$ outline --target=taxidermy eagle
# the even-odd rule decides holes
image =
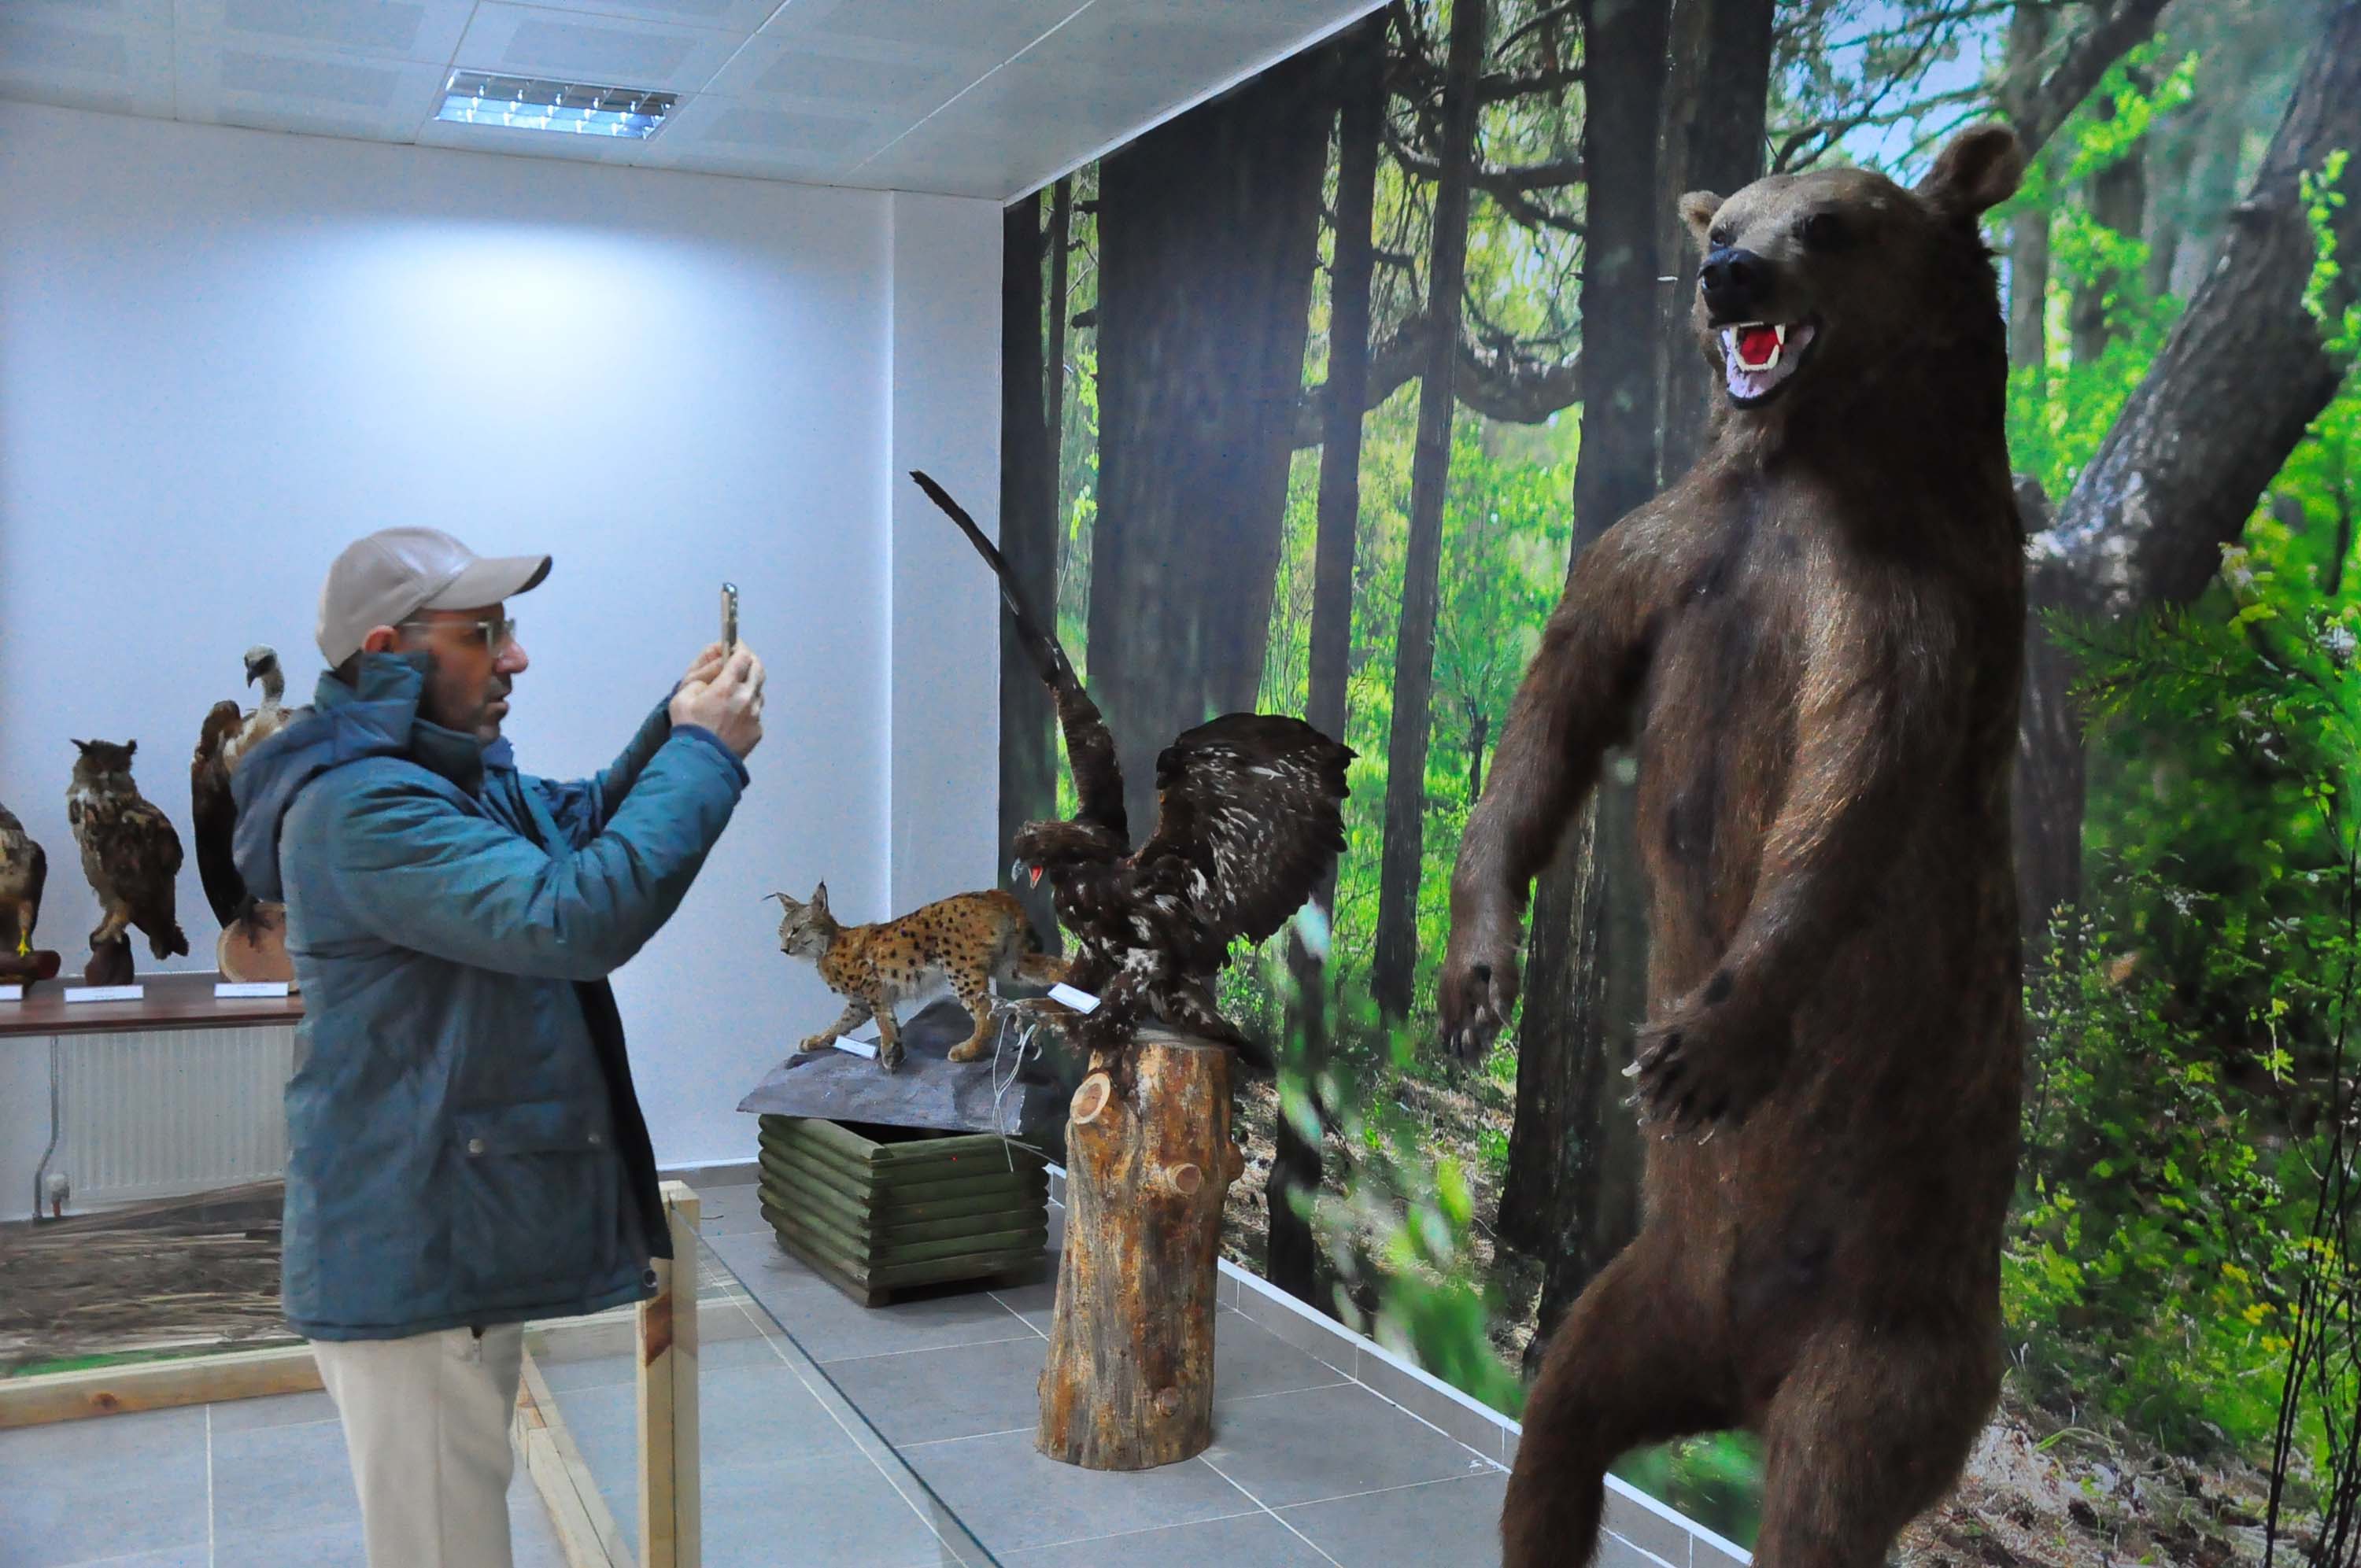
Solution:
[[[19,959],[31,955],[31,941],[38,921],[48,870],[45,850],[25,832],[18,818],[0,806],[0,941]]]
[[[183,861],[181,839],[166,815],[139,794],[131,773],[137,740],[121,743],[75,740],[79,752],[69,794],[69,819],[81,850],[85,875],[101,904],[104,917],[90,938],[93,951],[121,939],[133,926],[147,935],[158,959],[189,954],[190,946],[175,917],[176,878]]]
[[[1072,820],[1027,823],[1014,840],[1017,873],[1050,881],[1058,917],[1077,941],[1066,983],[1101,999],[1071,1031],[1093,1054],[1121,1049],[1137,1024],[1150,1017],[1227,1045],[1257,1069],[1269,1069],[1270,1056],[1221,1016],[1212,1001],[1212,981],[1236,940],[1265,941],[1304,905],[1345,845],[1340,816],[1353,750],[1295,718],[1248,713],[1220,716],[1180,735],[1157,758],[1158,820],[1146,844],[1131,850],[1115,741],[1058,641],[1022,603],[1005,557],[965,512],[925,473],[913,473],[916,482],[954,521],[992,567],[1018,636],[1054,696],[1080,804]]]
[[[258,708],[246,712],[233,700],[218,701],[206,715],[191,764],[192,825],[199,873],[206,899],[219,923],[225,927],[246,916],[253,903],[233,862],[233,842],[236,815],[230,782],[242,755],[285,727],[292,715],[283,705],[284,679],[276,651],[259,644],[246,652],[247,685],[262,684],[262,701]]]

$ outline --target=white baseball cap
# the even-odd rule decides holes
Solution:
[[[321,595],[315,641],[332,670],[358,652],[368,631],[380,625],[395,625],[423,610],[486,608],[536,587],[552,568],[550,555],[480,558],[450,534],[426,527],[396,527],[379,531],[350,544],[332,565]]]

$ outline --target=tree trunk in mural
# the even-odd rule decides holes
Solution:
[[[1636,792],[1628,762],[1620,752],[1608,758],[1580,831],[1543,873],[1532,928],[1529,983],[1519,1029],[1519,1107],[1510,1149],[1510,1179],[1523,1178],[1502,1200],[1543,1223],[1540,1246],[1552,1259],[1541,1309],[1544,1332],[1581,1288],[1629,1239],[1638,1222],[1637,1132],[1620,1070],[1631,1058],[1632,1033],[1646,1012],[1644,900],[1634,828]],[[1642,0],[1617,7],[1597,6],[1589,16],[1585,157],[1590,179],[1582,302],[1585,402],[1575,485],[1576,554],[1655,492],[1660,318],[1657,297],[1660,177],[1655,148],[1667,73],[1671,0]]]
[[[1718,389],[1698,344],[1691,317],[1698,255],[1675,210],[1678,197],[1688,191],[1709,190],[1726,196],[1760,177],[1765,165],[1765,119],[1772,57],[1773,0],[1675,0],[1668,83],[1664,97],[1663,174],[1657,202],[1660,273],[1675,280],[1656,285],[1664,322],[1660,486],[1684,476],[1702,450]]]
[[[1088,639],[1088,682],[1118,741],[1133,835],[1143,839],[1154,824],[1154,758],[1177,734],[1213,715],[1256,705],[1280,550],[1293,411],[1301,390],[1332,96],[1326,54],[1316,49],[1149,132],[1102,164],[1099,200],[1099,508],[1093,534]]]
[[[1039,614],[1054,614],[1057,557],[1056,481],[1043,408],[1040,203],[1038,195],[1015,203],[1004,211],[1002,454],[999,543],[1019,578],[1020,591]],[[1001,643],[1000,692],[999,833],[1004,848],[1026,822],[1055,816],[1057,768],[1054,709],[1041,679],[1015,639],[1004,633]],[[1019,888],[1016,893],[1050,952],[1059,950],[1060,930],[1046,890]]]
[[[2147,203],[2146,155],[2144,147],[2136,141],[2115,161],[2091,178],[2087,202],[2093,221],[2117,235],[2137,240],[2145,227]],[[2077,285],[2070,308],[2070,344],[2077,365],[2094,364],[2112,338],[2106,315],[2108,297],[2121,286],[2114,269],[2103,269]],[[2112,120],[2115,112],[2111,103],[2101,105],[2101,117]]]
[[[1070,306],[1069,300],[1072,217],[1072,182],[1071,177],[1055,182],[1047,242],[1049,269],[1045,410],[1054,527],[1062,542],[1065,524],[1062,501],[1064,446],[1064,417]]]
[[[1443,95],[1443,134],[1429,273],[1428,320],[1431,334],[1422,369],[1388,756],[1388,776],[1378,920],[1373,956],[1372,992],[1387,1015],[1400,1019],[1411,1011],[1417,955],[1417,902],[1422,862],[1422,831],[1443,523],[1449,465],[1476,125],[1488,6],[1485,0],[1454,0]]]
[[[2012,367],[2046,367],[2046,305],[2049,264],[2049,214],[2046,206],[2026,205],[2012,218],[2009,254],[2009,346]],[[2007,73],[2002,92],[2013,122],[2024,123],[2022,105],[2029,102],[2039,82],[2042,54],[2048,38],[2050,12],[2047,4],[2019,4],[2013,14],[2008,38]]]
[[[1384,17],[1362,21],[1341,40],[1336,229],[1331,274],[1329,372],[1319,488],[1306,718],[1313,727],[1340,740],[1346,735],[1353,569],[1357,531],[1363,400],[1367,374],[1375,186],[1386,100]],[[1321,1147],[1281,1115],[1268,1187],[1267,1278],[1297,1297],[1321,1306],[1319,1255],[1310,1223],[1296,1213],[1296,1194],[1317,1194],[1323,1172]],[[1301,1002],[1297,1031],[1304,1048],[1294,1067],[1312,1085],[1325,1058],[1328,1037],[1324,966],[1290,937],[1290,958]],[[1333,865],[1312,896],[1323,911],[1333,915],[1337,874]]]
[[[2056,607],[2107,620],[2195,598],[2219,571],[2221,547],[2238,539],[2257,498],[2339,386],[2348,367],[2331,356],[2303,301],[2316,257],[2300,185],[2333,151],[2361,147],[2361,2],[2339,5],[2296,89],[2250,194],[2235,208],[2200,286],[2162,350],[2059,510],[2054,522],[2028,514],[2027,601],[2033,610]],[[2026,934],[2037,937],[2056,904],[2080,898],[2084,758],[2079,717],[2066,695],[2074,663],[2031,616],[2015,795],[2019,881]],[[2331,218],[2338,278],[2325,303],[2335,313],[2356,300],[2361,258],[2361,173],[2349,164],[2342,184],[2349,198]]]

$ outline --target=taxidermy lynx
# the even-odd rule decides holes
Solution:
[[[1042,952],[1020,903],[1003,890],[956,894],[885,923],[842,927],[829,916],[824,882],[806,904],[775,893],[785,910],[779,932],[782,951],[815,960],[823,981],[849,1002],[837,1022],[801,1042],[801,1050],[817,1050],[873,1016],[879,1027],[879,1066],[895,1071],[904,1058],[894,1005],[920,998],[948,988],[973,1020],[972,1035],[948,1053],[952,1062],[972,1061],[987,1054],[986,1036],[994,1013],[991,981],[1048,984],[1063,979],[1064,961]]]

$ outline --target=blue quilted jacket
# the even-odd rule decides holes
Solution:
[[[599,1310],[651,1293],[650,1258],[669,1254],[653,1161],[607,976],[631,958],[675,911],[730,817],[748,774],[710,731],[672,728],[661,706],[610,768],[582,783],[556,784],[519,774],[505,740],[490,746],[419,718],[423,656],[364,655],[357,690],[324,674],[313,707],[243,760],[235,776],[237,867],[255,896],[286,904],[290,949],[305,1000],[297,1070],[285,1093],[289,1151],[283,1239],[283,1308],[292,1327],[314,1340],[364,1340]]]

